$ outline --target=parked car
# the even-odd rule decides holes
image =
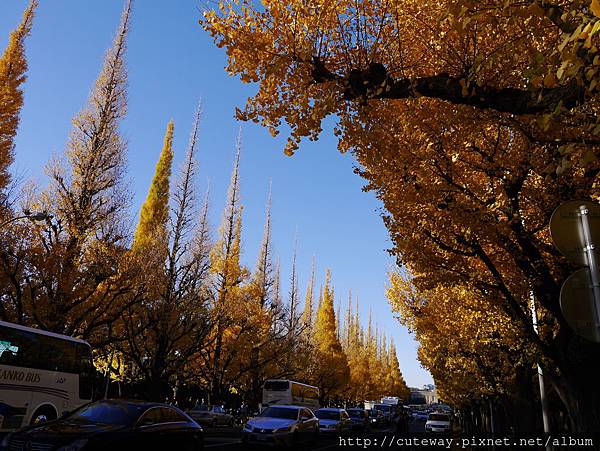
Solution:
[[[382,426],[385,422],[383,412],[380,411],[375,409],[369,409],[371,410],[367,410],[367,411],[369,415],[369,419],[371,426],[375,426],[376,427]]]
[[[444,413],[440,412],[430,413],[425,425],[426,432],[430,432],[447,433],[452,432],[452,419],[451,415]]]
[[[355,429],[363,431],[370,429],[370,421],[368,412],[364,409],[356,408],[350,408],[346,410],[352,422],[352,429]]]
[[[233,426],[234,422],[234,416],[228,413],[219,405],[199,405],[186,412],[189,416],[201,425],[207,427],[216,427],[219,425],[224,425]]]
[[[105,400],[87,404],[58,419],[25,427],[6,436],[2,443],[2,447],[11,451],[106,451],[129,451],[135,449],[147,451],[163,451],[169,449],[192,451],[203,450],[203,430],[196,422],[178,408],[164,404],[138,401]]]
[[[319,433],[319,421],[315,416],[310,409],[298,406],[281,405],[277,405],[266,408],[256,417],[249,419],[242,429],[242,442],[246,444],[252,444],[276,446],[297,446],[300,442],[317,441]]]
[[[321,408],[316,411],[315,415],[319,420],[319,428],[322,433],[331,433],[344,434],[352,429],[352,421],[345,409],[337,408]]]

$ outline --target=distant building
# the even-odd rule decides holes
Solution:
[[[427,385],[420,389],[412,387],[410,389],[410,393],[409,404],[430,404],[437,403],[438,401],[437,393],[435,387],[432,385]]]

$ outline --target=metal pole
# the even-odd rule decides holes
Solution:
[[[581,221],[584,243],[584,252],[587,258],[587,262],[590,274],[595,307],[594,312],[595,314],[593,319],[596,341],[600,343],[600,282],[598,274],[598,267],[594,251],[595,247],[594,243],[592,241],[589,220],[589,209],[584,205],[579,206],[579,212]]]
[[[549,408],[545,390],[545,385],[543,376],[543,372],[541,366],[537,364],[540,398],[542,410],[542,415],[544,431],[545,434],[550,435]],[[533,327],[536,334],[538,334],[537,314],[536,310],[534,293],[531,293],[531,306]],[[552,446],[550,444],[545,448],[548,450],[552,450]]]
[[[112,371],[112,363],[114,354],[114,350],[112,350],[110,355],[108,364],[105,373],[105,386],[104,395],[103,399],[108,399],[108,395],[110,382],[110,375]]]
[[[495,435],[495,427],[494,412],[493,403],[491,399],[492,398],[488,398],[489,411],[490,417],[490,429],[491,435],[494,439]],[[495,440],[492,445],[492,450],[495,450]]]

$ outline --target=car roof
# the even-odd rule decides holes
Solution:
[[[291,405],[284,405],[274,404],[276,405],[271,405],[268,407],[279,407],[283,408],[298,409],[302,409],[306,407]]]

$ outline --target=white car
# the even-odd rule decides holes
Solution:
[[[246,444],[255,444],[263,446],[295,446],[302,442],[313,442],[318,439],[319,431],[319,421],[308,408],[297,406],[293,406],[275,405],[267,408],[261,412],[259,416],[252,418],[244,425],[242,432],[242,442]]]
[[[450,415],[445,413],[436,412],[429,415],[425,425],[426,432],[447,433],[452,432],[452,419]]]

